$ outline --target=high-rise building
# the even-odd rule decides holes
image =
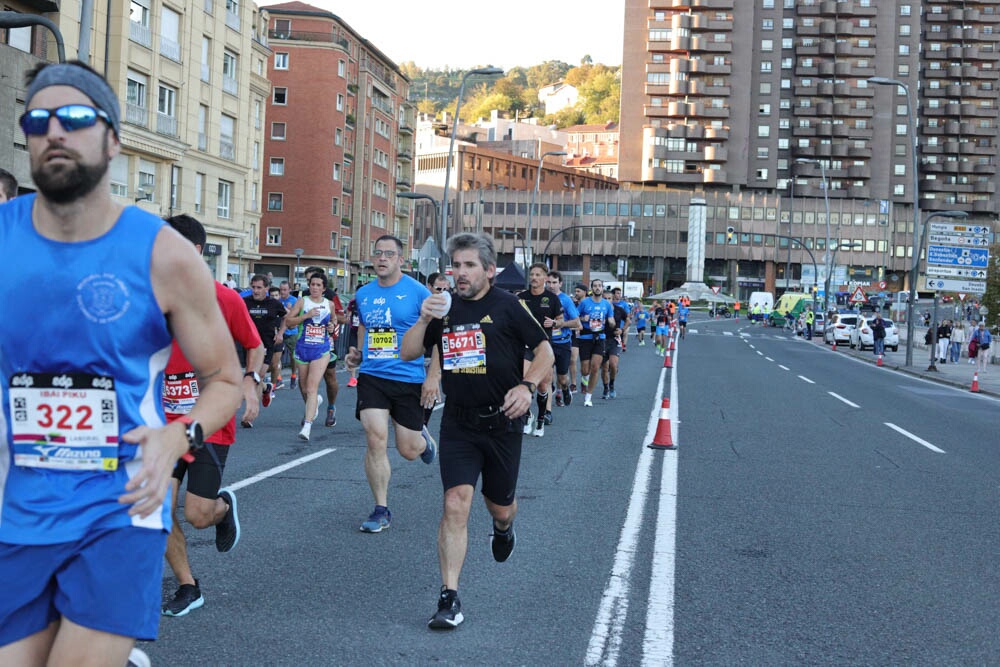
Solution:
[[[372,279],[370,252],[381,234],[392,234],[403,240],[405,257],[413,259],[408,202],[396,198],[396,192],[410,190],[413,180],[414,107],[408,102],[409,81],[394,63],[337,15],[301,2],[288,2],[266,7],[270,17],[268,36],[274,53],[268,68],[273,87],[268,109],[269,126],[264,153],[267,170],[263,185],[267,206],[261,228],[261,259],[255,266],[256,271],[300,278],[306,266],[320,266],[328,270],[335,286],[352,289],[356,280]]]
[[[957,209],[978,220],[995,219],[997,174],[1000,0],[940,0],[920,3],[898,0],[626,0],[623,64],[619,180],[631,191],[669,190],[730,203],[725,216],[738,231],[808,239],[809,247],[824,252],[828,241],[834,248],[852,244],[842,255],[850,267],[867,267],[879,273],[892,291],[908,283],[913,244],[914,130],[918,139],[920,214]],[[774,276],[788,251],[766,250],[761,254],[750,248],[738,260],[768,263],[762,275]],[[792,262],[801,267],[811,262],[793,241]],[[751,215],[758,208],[776,211],[771,221]],[[878,85],[871,77],[897,80],[906,86]]]
[[[138,205],[161,216],[187,212],[203,222],[209,235],[204,255],[218,280],[232,272],[245,280],[245,268],[255,257],[260,215],[260,157],[265,106],[269,91],[265,63],[270,54],[262,28],[266,21],[253,3],[236,0],[203,0],[166,3],[161,0],[132,0],[127,12],[106,13],[107,5],[89,4],[93,13],[82,17],[81,0],[67,0],[58,4],[25,2],[13,9],[58,12],[47,16],[57,24],[64,39],[67,59],[79,58],[104,75],[118,93],[122,112],[121,153],[110,165],[112,196],[121,203]],[[0,70],[13,75],[0,86],[0,106],[8,112],[3,117],[15,120],[24,110],[23,72],[36,62],[57,60],[55,41],[46,29],[38,26],[7,31],[0,47]],[[12,166],[25,188],[31,189],[23,134],[11,122],[12,142],[0,147],[0,159]]]

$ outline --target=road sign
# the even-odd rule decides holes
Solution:
[[[987,276],[986,269],[972,269],[932,266],[928,266],[926,274],[930,277],[954,277],[980,279],[985,280]]]
[[[952,234],[957,233],[972,234],[981,236],[985,236],[991,234],[992,230],[989,226],[958,223],[949,223],[931,222],[929,232],[932,234]]]
[[[926,279],[925,285],[928,290],[940,291],[967,292],[981,294],[985,292],[986,286],[985,281],[976,281],[949,279],[943,279],[930,277]],[[964,298],[964,293],[960,298]]]
[[[850,301],[852,303],[867,303],[868,299],[862,287],[857,286],[851,296]]]
[[[719,287],[721,286],[712,286],[712,288],[711,288],[714,294],[719,294],[721,288]]]
[[[929,243],[934,244],[943,244],[963,246],[982,247],[988,247],[989,241],[987,237],[979,236],[956,234],[933,234],[929,236]]]
[[[881,290],[885,290],[886,288],[886,282],[884,281],[879,281],[878,284],[878,288]]]
[[[928,245],[927,264],[972,268],[988,268],[989,251],[984,248],[962,248],[944,245]]]
[[[960,301],[964,302],[966,295],[965,293],[960,293],[958,294]]]

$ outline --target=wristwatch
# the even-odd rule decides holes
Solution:
[[[536,389],[536,385],[532,382],[525,380],[519,381],[519,385],[523,385],[529,389],[529,392],[534,393]]]
[[[244,378],[251,377],[256,385],[261,384],[261,378],[259,374],[255,371],[249,371],[244,374]]]
[[[204,447],[204,435],[202,427],[198,422],[187,416],[181,416],[175,420],[185,425],[185,434],[187,438],[189,446],[189,450],[185,455],[186,460],[189,456],[193,461],[193,454]]]

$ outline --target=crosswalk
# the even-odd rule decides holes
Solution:
[[[770,339],[787,341],[790,340],[802,342],[806,342],[803,338],[797,335],[777,329],[772,331],[766,330],[747,332],[719,331],[718,330],[689,328],[687,333],[692,335],[711,336],[736,337],[743,339]]]

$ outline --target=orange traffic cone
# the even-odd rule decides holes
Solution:
[[[836,339],[834,336],[831,349],[832,351],[836,351],[837,349]]]
[[[875,364],[879,367],[883,367],[883,355],[878,355],[877,360],[877,364]]]
[[[653,442],[646,446],[653,449],[676,449],[676,445],[673,443],[671,427],[669,415],[669,398],[663,398],[659,420]]]
[[[672,368],[671,355],[670,351],[668,350],[665,355],[664,361],[663,368]]]
[[[675,340],[676,336],[671,336],[670,339],[670,344],[668,349],[671,351],[675,350]]]
[[[978,372],[974,372],[974,376],[970,391],[974,393],[980,393],[978,377]]]

